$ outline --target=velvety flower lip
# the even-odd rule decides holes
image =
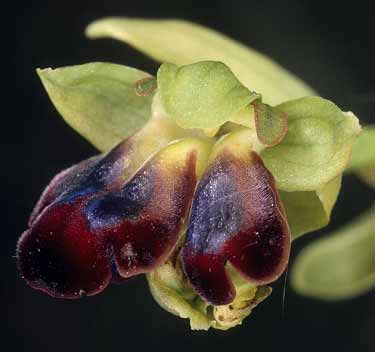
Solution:
[[[83,295],[92,295],[98,293],[111,282],[111,264],[106,252],[105,242],[93,236],[88,229],[85,219],[82,215],[82,209],[86,199],[82,198],[72,203],[62,203],[52,204],[41,213],[30,229],[23,234],[19,241],[17,251],[18,266],[21,274],[30,286],[57,298],[78,298]]]
[[[345,112],[329,100],[316,96],[314,91],[267,58],[209,29],[184,21],[160,21],[129,18],[104,18],[89,24],[86,33],[90,38],[111,37],[128,42],[162,62],[155,76],[132,67],[102,62],[56,68],[36,69],[41,81],[57,111],[68,124],[100,151],[111,152],[88,159],[59,173],[42,194],[17,245],[17,265],[22,276],[29,285],[53,297],[71,299],[98,294],[110,283],[119,283],[144,272],[155,301],[167,311],[182,318],[190,318],[191,329],[204,330],[211,328],[226,330],[242,323],[255,307],[271,293],[270,283],[280,277],[288,264],[292,231],[293,239],[328,225],[353,146],[356,152],[348,168],[363,175],[372,164],[371,136],[362,134],[358,118],[351,112]],[[355,291],[350,287],[349,296],[371,286],[370,269],[366,263],[360,268]],[[342,297],[337,289],[325,292],[323,298]],[[313,264],[313,271],[319,278],[322,265]],[[321,279],[313,292],[321,292]],[[358,250],[349,255],[354,258]]]
[[[117,269],[122,277],[129,277],[139,273],[148,272],[165,261],[177,242],[182,219],[186,215],[194,190],[196,182],[195,168],[196,158],[195,152],[187,155],[184,169],[164,170],[161,165],[156,164],[142,170],[119,191],[113,192],[94,199],[88,202],[84,211],[91,231],[99,236],[105,236],[114,248],[114,258]]]
[[[29,285],[54,297],[62,298],[78,298],[84,295],[93,295],[101,291],[111,282],[152,270],[166,259],[178,241],[182,224],[181,220],[186,214],[192,198],[197,178],[196,171],[204,156],[203,142],[189,139],[175,143],[163,149],[136,172],[130,180],[122,180],[123,161],[128,149],[126,141],[104,156],[95,157],[74,166],[56,176],[43,194],[31,217],[29,228],[20,238],[17,249],[17,257],[19,270]]]
[[[181,254],[182,263],[186,274],[190,282],[199,294],[206,300],[215,305],[223,305],[232,302],[235,296],[235,291],[224,265],[229,260],[236,269],[248,280],[257,285],[267,284],[277,279],[284,270],[288,262],[290,247],[290,234],[284,211],[275,187],[275,182],[272,176],[264,166],[260,158],[255,152],[247,151],[237,156],[225,147],[214,159],[198,184],[193,202],[186,239]]]

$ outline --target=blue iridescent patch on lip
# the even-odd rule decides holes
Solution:
[[[196,191],[191,213],[190,221],[191,223],[188,229],[186,240],[191,250],[202,253],[208,253],[218,251],[231,235],[237,233],[241,224],[242,210],[240,206],[241,198],[237,191],[237,188],[224,162],[219,166],[208,171],[200,182]]]
[[[117,192],[113,192],[99,196],[89,201],[84,210],[88,220],[90,228],[94,230],[98,230],[117,225],[126,220],[135,220],[141,211],[151,198],[153,193],[153,185],[154,181],[153,173],[148,170],[143,170],[138,174]]]
[[[194,196],[187,234],[181,254],[182,266],[189,281],[198,293],[206,300],[215,305],[221,305],[231,303],[235,296],[235,290],[225,267],[227,261],[248,280],[255,284],[267,284],[277,279],[285,269],[289,257],[290,241],[290,233],[276,189],[274,179],[264,166],[259,156],[254,152],[249,151],[248,155],[244,154],[240,157],[230,152],[225,151],[215,158],[200,181]]]
[[[138,203],[130,201],[121,197],[120,195],[113,194],[109,194],[102,197],[96,198],[90,201],[84,209],[89,225],[92,230],[98,230],[119,224],[126,219],[135,219],[142,207]]]
[[[74,189],[71,191],[67,193],[62,195],[58,202],[63,203],[68,203],[72,202],[79,197],[82,197],[91,194],[95,193],[97,190],[96,188],[88,186],[88,187],[81,189],[83,188],[79,188],[75,190]]]
[[[183,222],[181,220],[188,212],[196,183],[196,156],[195,149],[187,150],[181,159],[169,161],[164,158],[153,158],[146,163],[128,180],[125,168],[127,158],[126,151],[129,146],[123,144],[105,156],[100,155],[73,166],[56,175],[42,195],[31,217],[29,229],[22,235],[17,248],[17,258],[19,269],[29,285],[54,297],[74,299],[99,293],[111,282],[122,282],[127,278],[154,270],[159,265],[165,262],[178,242]]]
[[[64,202],[68,203],[73,201],[78,198],[99,192],[113,183],[118,179],[123,169],[123,162],[122,157],[125,149],[123,145],[119,145],[115,149],[105,156],[100,156],[93,158],[86,168],[79,170],[68,176],[68,181],[71,182],[65,191],[60,196],[59,202]]]

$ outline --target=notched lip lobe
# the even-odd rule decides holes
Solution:
[[[117,262],[113,247],[114,245],[109,236],[106,230],[101,231],[97,234],[103,242],[103,247],[112,248],[112,251],[104,250],[109,268],[109,275],[97,289],[92,290],[87,293],[88,296],[94,295],[102,291],[111,282],[117,282],[119,277],[121,282],[135,275],[148,272],[154,270],[157,266],[162,264],[170,255],[174,251],[176,246],[179,245],[182,234],[181,230],[184,226],[182,221],[178,221],[180,229],[179,234],[174,244],[169,251],[160,256],[154,261],[153,265],[148,267],[125,271],[121,271],[121,263]],[[182,173],[180,179],[182,176],[187,185],[181,185],[181,192],[185,191],[186,187],[190,188],[187,192],[191,193],[185,201],[186,209],[186,213],[181,215],[190,218],[192,209],[193,200],[199,184],[197,181],[196,170],[196,151],[192,151],[187,155],[184,167],[189,168],[195,172]],[[82,201],[86,205],[94,198],[98,198],[109,193],[113,192],[113,190],[121,188],[121,183],[116,179],[117,183],[108,185],[103,189],[96,190],[93,194],[74,197],[66,203]],[[40,283],[35,282],[35,285],[29,285],[54,297],[65,298],[79,298],[83,295],[75,293],[73,297],[53,292],[49,289],[44,289]],[[30,223],[32,228],[35,224],[48,208],[56,202],[54,202],[43,209],[35,220]],[[178,194],[173,194],[171,199],[175,199],[171,203],[178,203]],[[235,298],[229,295],[226,301],[230,302]],[[204,292],[196,287],[194,288],[204,296]],[[223,267],[225,267],[226,262],[231,259],[227,258],[223,263]],[[115,228],[112,227],[108,232],[115,232]],[[135,173],[127,182],[137,175]],[[22,235],[20,241],[25,237]],[[178,259],[181,261],[181,254]],[[58,204],[59,199],[55,200]],[[138,172],[144,168],[142,167]],[[90,226],[88,223],[86,226]]]
[[[112,226],[108,229],[103,229],[95,233],[95,231],[89,231],[102,240],[103,242],[104,250],[106,258],[111,269],[111,273],[100,285],[97,289],[93,289],[86,293],[88,296],[96,294],[103,290],[111,281],[122,281],[129,277],[142,273],[148,272],[165,261],[174,249],[175,245],[171,246],[170,250],[158,258],[152,258],[154,262],[151,266],[136,268],[136,267],[126,271],[121,270],[121,264],[116,259],[115,252],[113,249],[113,233],[121,230],[120,226]],[[39,219],[43,219],[43,217],[49,210],[55,206],[59,206],[61,203],[68,206],[71,204],[78,209],[81,218],[82,216],[83,210],[92,199],[98,198],[109,193],[108,189],[92,194],[74,197],[64,202],[64,195],[62,195],[62,200],[58,199],[44,208],[35,220],[32,221],[31,226],[20,239],[19,243],[23,242],[25,236],[31,232],[33,227],[37,226]],[[50,285],[41,282],[41,280],[30,280],[26,279],[31,286],[46,293],[55,298],[81,298],[81,294],[73,293],[63,294],[53,290]],[[195,169],[195,156],[193,152],[189,157],[191,162],[186,162],[189,164]],[[191,171],[185,178],[191,185]],[[90,227],[90,225],[83,215],[85,222],[85,227]],[[193,174],[194,182],[195,187],[195,171]],[[17,253],[21,252],[20,245]],[[189,202],[185,207],[188,209]],[[112,250],[108,250],[108,248],[112,248]]]
[[[278,240],[280,243],[280,251],[274,251],[275,265],[270,263],[269,273],[267,267],[263,273],[257,271],[256,266],[261,265],[265,255],[261,242],[253,255],[260,255],[259,259],[253,259],[259,263],[254,262],[254,271],[245,269],[240,266],[235,270],[245,279],[257,285],[270,284],[283,274],[290,252],[290,232],[287,224],[286,217],[283,211],[282,204],[278,196],[273,176],[269,172],[263,164],[259,156],[253,151],[243,160],[235,155],[226,147],[213,160],[202,179],[207,179],[219,171],[226,173],[225,171],[228,167],[231,174],[234,172],[233,177],[237,180],[236,168],[244,172],[239,175],[238,181],[240,189],[246,186],[241,185],[248,176],[252,181],[255,192],[258,188],[257,177],[267,177],[264,181],[272,200],[277,206],[273,209],[275,225],[281,236]],[[204,282],[204,278],[208,275],[207,268],[200,270],[195,266],[199,266],[201,261],[198,256],[208,257],[205,249],[201,248],[201,254],[187,253],[194,250],[195,245],[186,241],[180,257],[185,273],[189,279],[190,283],[201,296],[214,304],[228,304],[234,297],[233,290],[231,290],[232,280],[222,283],[223,287],[220,287],[220,282],[213,283],[212,287],[205,287]],[[217,258],[210,264],[222,267],[217,274],[228,278],[228,273],[225,265],[229,262],[236,267],[233,261],[235,254],[240,254],[239,249],[234,245],[234,252],[229,249],[223,249],[228,245],[224,245],[217,254]],[[230,246],[230,242],[239,240],[238,236],[223,236],[228,237],[225,241]],[[213,289],[218,289],[218,297],[214,298]],[[250,232],[253,234],[259,232],[254,227]],[[251,211],[251,217],[256,216],[257,212]],[[246,163],[246,158],[250,158],[249,161],[251,164]],[[262,195],[254,196],[254,201]],[[216,281],[214,274],[210,280]],[[250,164],[253,165],[251,169],[247,170]],[[248,232],[245,224],[246,230],[243,227],[242,231]],[[200,183],[196,188],[199,190]],[[264,230],[259,230],[260,233],[264,232]],[[246,265],[246,260],[242,265]],[[225,296],[225,290],[228,290]],[[251,226],[255,226],[256,222]]]

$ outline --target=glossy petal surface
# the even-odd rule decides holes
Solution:
[[[57,298],[78,298],[85,294],[92,295],[101,291],[110,281],[112,275],[110,261],[107,256],[105,240],[93,236],[88,227],[86,220],[82,214],[82,208],[86,199],[82,198],[76,202],[66,203],[56,203],[47,208],[38,218],[29,230],[24,233],[19,242],[17,253],[19,270],[29,285]]]
[[[111,280],[118,282],[120,277],[129,277],[138,273],[150,271],[165,259],[178,241],[183,218],[190,204],[196,183],[197,172],[201,172],[201,163],[206,163],[209,149],[205,143],[194,139],[187,139],[164,148],[148,162],[128,181],[123,181],[122,176],[126,170],[124,166],[129,145],[125,142],[106,155],[90,159],[67,170],[55,177],[42,196],[30,220],[30,227],[22,236],[19,242],[17,251],[18,265],[22,275],[30,285],[54,297],[77,298],[83,295],[93,295],[103,290]]]
[[[199,183],[194,197],[186,240],[181,256],[185,272],[190,282],[202,297],[211,303],[217,305],[227,304],[234,300],[235,294],[234,288],[225,268],[225,264],[229,260],[238,271],[247,279],[257,285],[270,283],[277,279],[282,273],[287,265],[290,248],[290,234],[283,208],[276,190],[273,177],[266,169],[258,155],[249,149],[238,150],[236,145],[236,151],[224,146],[212,161],[208,169]]]
[[[164,260],[177,242],[183,218],[186,212],[194,191],[196,180],[195,168],[196,158],[195,152],[187,155],[183,165],[177,165],[173,168],[167,169],[159,162],[151,162],[143,169],[119,191],[112,192],[92,200],[86,206],[85,213],[92,232],[99,236],[105,236],[113,247],[115,261],[121,276],[128,277],[137,273],[149,271]]]

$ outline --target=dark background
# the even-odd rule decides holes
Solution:
[[[375,100],[374,31],[375,9],[373,1],[249,1],[151,1],[78,0],[74,1],[53,1],[3,2],[1,9],[1,150],[1,269],[0,350],[5,351],[148,351],[238,351],[242,350],[275,351],[375,351],[375,308],[373,292],[357,299],[336,303],[327,303],[298,296],[287,285],[284,317],[282,313],[282,282],[278,283],[271,297],[256,309],[243,325],[230,331],[190,332],[186,321],[166,313],[151,299],[144,278],[137,278],[122,286],[112,286],[98,296],[77,301],[57,301],[27,287],[16,271],[14,255],[17,238],[25,228],[29,213],[50,178],[60,170],[95,153],[94,149],[63,122],[49,101],[34,71],[36,67],[71,65],[92,61],[110,61],[130,65],[154,73],[158,65],[123,44],[110,40],[90,41],[84,38],[83,30],[90,21],[107,15],[149,17],[174,17],[192,20],[219,30],[269,55],[304,79],[326,97],[334,101],[345,110],[352,110],[364,121],[375,121]],[[293,244],[293,257],[306,243],[346,222],[369,206],[375,196],[352,175],[344,179],[342,194],[334,211],[331,225],[321,233],[309,235]]]

